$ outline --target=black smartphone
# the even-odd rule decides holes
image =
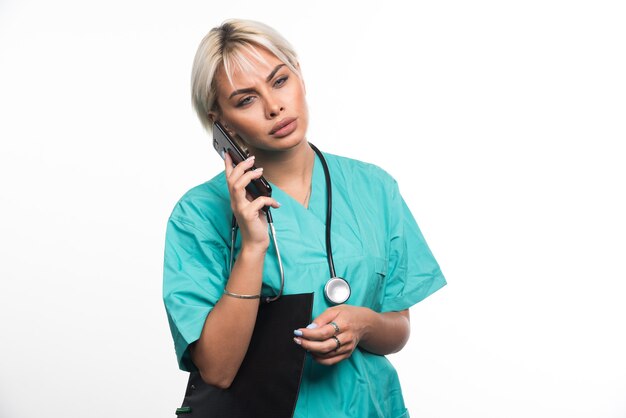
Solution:
[[[245,153],[237,144],[219,122],[215,122],[213,128],[213,146],[223,160],[225,157],[225,153],[229,154],[235,166],[246,159]],[[271,187],[264,177],[252,180],[246,187],[246,189],[253,199],[255,199],[260,196],[266,196],[271,197],[272,191]],[[256,168],[253,165],[252,170]]]

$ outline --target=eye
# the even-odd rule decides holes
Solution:
[[[276,80],[274,84],[274,87],[280,87],[285,84],[289,77],[287,76],[283,76]]]
[[[251,103],[253,99],[253,96],[247,96],[243,98],[237,103],[236,107],[242,107],[247,105]]]

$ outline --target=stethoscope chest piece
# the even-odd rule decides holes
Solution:
[[[344,303],[349,299],[351,292],[350,286],[346,280],[340,277],[334,277],[328,280],[324,288],[324,294],[328,302],[332,304],[340,304]]]

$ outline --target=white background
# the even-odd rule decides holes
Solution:
[[[450,284],[412,309],[412,338],[402,353],[390,357],[400,373],[407,404],[413,417],[626,417],[626,318],[625,215],[626,15],[623,1],[499,1],[344,2],[240,1],[209,2],[0,0],[0,417],[171,417],[182,399],[187,374],[178,371],[161,296],[162,258],[166,220],[176,201],[186,190],[214,176],[222,167],[190,106],[189,77],[196,46],[209,29],[230,17],[252,18],[272,25],[296,46],[307,85],[311,119],[309,139],[325,151],[377,163],[395,176]]]

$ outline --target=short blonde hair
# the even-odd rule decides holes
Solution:
[[[232,73],[237,70],[247,72],[255,66],[243,52],[248,53],[259,62],[266,62],[255,48],[259,47],[264,48],[273,54],[293,72],[299,76],[297,55],[288,41],[272,28],[262,23],[249,20],[231,19],[212,29],[201,41],[195,56],[191,78],[192,104],[205,129],[210,132],[213,124],[208,116],[209,112],[219,109],[217,102],[217,88],[216,75],[219,69],[223,68],[230,82],[232,83]]]

